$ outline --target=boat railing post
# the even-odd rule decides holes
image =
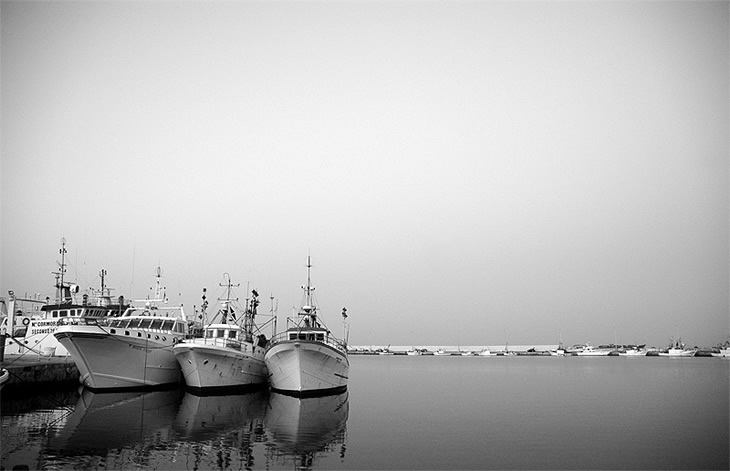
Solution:
[[[6,339],[6,330],[7,329],[3,328],[1,333],[0,334],[0,362],[4,362],[4,358]]]

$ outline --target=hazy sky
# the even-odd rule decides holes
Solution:
[[[715,345],[730,333],[729,218],[730,3],[726,1],[413,1],[15,2],[1,1],[1,291],[51,294],[61,236],[68,240],[69,278],[84,287],[98,286],[97,272],[104,267],[117,296],[144,298],[160,263],[169,295],[192,309],[205,286],[215,296],[226,271],[235,282],[258,290],[268,310],[270,294],[277,298],[280,322],[300,300],[308,253],[313,259],[312,279],[325,321],[340,334],[340,309],[348,307],[352,344],[436,345],[525,344],[572,343],[639,342],[664,346],[677,331],[691,345]]]

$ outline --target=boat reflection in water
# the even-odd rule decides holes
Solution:
[[[181,449],[192,469],[235,468],[252,468],[258,463],[255,457],[257,444],[262,443],[265,438],[263,420],[267,405],[268,392],[265,389],[243,394],[198,395],[188,391],[184,396],[176,419],[173,425],[179,445],[185,444]]]
[[[263,418],[266,411],[268,393],[265,389],[250,393],[233,395],[198,395],[186,391],[173,427],[181,440],[200,442],[218,438],[224,434],[246,430],[260,430],[263,437]]]
[[[43,457],[34,467],[48,469],[249,469],[256,467],[294,466],[298,469],[310,469],[316,462],[329,466],[344,462],[346,426],[349,411],[347,391],[337,395],[301,398],[260,390],[244,394],[200,396],[180,388],[158,391],[95,392],[83,387],[73,412],[64,408],[62,417],[54,421],[58,427],[48,426],[47,441],[43,445]],[[8,463],[32,461],[27,456],[10,456]]]
[[[100,393],[83,388],[75,409],[69,416],[64,426],[57,435],[51,438],[48,445],[48,451],[59,458],[86,455],[107,457],[110,451],[134,448],[143,443],[152,446],[169,441],[170,424],[177,416],[183,392],[179,389],[145,392],[110,392]],[[113,467],[113,463],[106,462]]]
[[[296,469],[311,469],[317,456],[331,454],[339,447],[339,458],[344,458],[346,447],[346,424],[349,412],[348,395],[347,391],[337,395],[302,398],[271,392],[269,396],[269,408],[265,419],[267,438],[273,457],[278,458],[287,463],[293,461]]]

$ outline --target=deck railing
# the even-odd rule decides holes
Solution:
[[[311,329],[305,329],[288,330],[275,335],[269,341],[268,347],[270,347],[278,343],[287,341],[291,342],[304,341],[315,341],[332,347],[345,353],[347,353],[347,348],[345,343],[331,335],[328,331],[314,331]],[[297,335],[297,339],[290,339],[289,335],[295,332]],[[317,333],[324,333],[324,337],[319,339],[315,338]],[[304,338],[300,338],[300,336],[307,336]]]

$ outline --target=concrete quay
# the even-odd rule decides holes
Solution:
[[[79,373],[75,364],[70,356],[57,357],[53,356],[25,355],[5,355],[0,365],[9,371],[10,377],[3,387],[4,392],[9,389],[13,389],[58,386],[62,384],[79,384]]]

